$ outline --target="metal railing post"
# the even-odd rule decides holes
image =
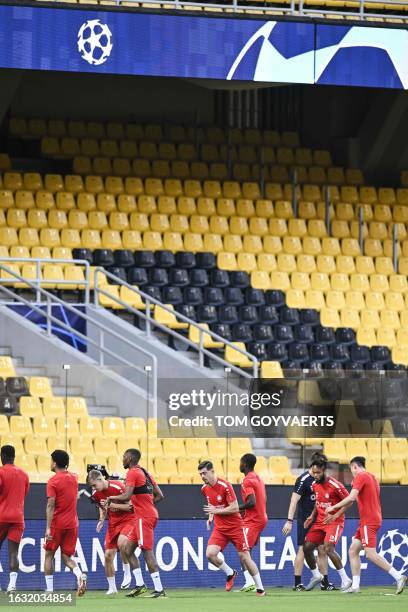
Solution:
[[[148,298],[146,301],[146,310],[147,314],[146,325],[146,336],[149,337],[151,336],[151,304]]]
[[[326,185],[325,190],[325,223],[327,234],[330,235],[330,205],[331,207],[330,198],[330,192],[329,187],[330,186]]]
[[[295,168],[293,169],[292,184],[292,207],[293,213],[295,218],[297,218],[298,214],[297,191],[297,169]]]
[[[41,271],[40,264],[40,260],[37,260],[36,263],[36,301],[39,302],[40,300],[40,288],[41,284],[40,277]]]
[[[364,255],[364,246],[363,225],[363,209],[360,205],[359,212],[359,217],[358,234],[358,238],[360,250],[361,254]]]
[[[398,273],[398,225],[394,223],[393,225],[392,234],[392,251],[393,265],[395,273]]]
[[[94,302],[95,306],[99,306],[100,304],[99,305],[98,280],[98,269],[95,269],[94,274]]]
[[[100,328],[99,333],[99,365],[103,366],[104,364],[104,330]]]
[[[46,326],[47,334],[50,338],[52,334],[52,323],[51,319],[52,315],[52,309],[50,296],[47,296],[46,309]]]
[[[204,365],[204,358],[203,349],[204,335],[202,330],[200,328],[199,331],[199,366],[201,369]]]
[[[86,280],[85,289],[85,302],[87,306],[89,305],[90,297],[90,267],[89,262],[86,262],[85,267],[85,282]]]

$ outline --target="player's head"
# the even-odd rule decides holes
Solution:
[[[357,456],[353,458],[352,458],[350,462],[350,469],[353,475],[354,476],[355,476],[360,472],[364,471],[366,466],[366,461],[365,457],[361,456]]]
[[[123,466],[125,469],[129,469],[129,468],[138,464],[140,460],[141,456],[141,454],[140,450],[132,448],[130,448],[125,451],[123,455]]]
[[[314,460],[318,459],[322,459],[327,462],[328,461],[327,456],[319,451],[315,451],[312,455],[310,459],[310,466]]]
[[[311,474],[314,478],[316,482],[321,482],[325,480],[327,465],[327,461],[322,457],[317,457],[311,461],[310,470]]]
[[[11,445],[3,445],[0,450],[1,461],[3,465],[8,464],[13,464],[15,459],[15,448]]]
[[[204,460],[199,463],[198,467],[198,471],[204,483],[212,485],[215,482],[216,478],[213,463],[209,460]]]
[[[240,460],[240,472],[245,474],[254,470],[255,465],[257,460],[255,455],[251,454],[252,453],[247,453],[242,456]]]
[[[94,469],[89,471],[87,478],[87,483],[91,486],[97,491],[101,491],[105,489],[108,484],[101,471]]]
[[[63,470],[68,468],[69,464],[69,455],[65,450],[61,450],[57,449],[51,453],[51,471],[55,472]]]

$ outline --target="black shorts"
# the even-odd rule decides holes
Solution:
[[[302,517],[297,519],[297,542],[298,546],[303,546],[307,532],[308,532],[309,528],[305,529],[304,527],[304,523],[307,517],[304,518]]]

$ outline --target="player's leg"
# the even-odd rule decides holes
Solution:
[[[122,562],[123,574],[124,574],[123,579],[121,586],[121,589],[128,589],[131,583],[131,565],[130,561],[127,557],[124,549],[120,549],[120,557]]]
[[[342,561],[335,549],[336,541],[325,542],[324,545],[325,552],[332,562],[339,575],[341,579],[341,590],[345,591],[352,586],[352,581],[347,574],[343,566]]]
[[[142,552],[152,580],[154,587],[154,591],[152,596],[159,596],[156,594],[165,594],[161,581],[160,574],[158,566],[157,561],[152,548],[142,548]]]
[[[54,562],[55,550],[45,549],[44,566],[44,572],[46,584],[46,592],[53,592],[53,566]]]
[[[114,562],[117,550],[116,548],[105,548],[105,573],[107,578],[108,586],[108,591],[105,593],[108,595],[112,595],[117,593],[117,590],[115,580],[115,571]]]
[[[321,582],[322,578],[319,569],[318,570],[314,552],[317,547],[322,544],[323,536],[320,532],[320,530],[310,530],[308,534],[307,533],[307,538],[303,546],[303,551],[306,562],[308,566],[312,573],[312,577],[305,589],[307,592],[313,589]]]
[[[396,581],[397,585],[397,589],[396,594],[402,593],[407,582],[407,576],[402,575],[381,556],[377,553],[376,549],[368,546],[364,548],[367,560],[370,561],[386,572]]]
[[[294,590],[299,591],[304,591],[304,586],[302,583],[302,573],[305,559],[303,549],[303,545],[299,545],[296,556],[294,560]]]
[[[361,564],[360,553],[363,549],[362,543],[359,538],[359,530],[358,530],[355,537],[353,537],[352,543],[349,549],[349,558],[352,577],[352,586],[346,591],[349,593],[358,593],[360,590]]]
[[[126,558],[134,576],[136,585],[126,596],[129,597],[136,597],[146,592],[147,590],[143,578],[139,560],[135,555],[135,553],[137,546],[137,534],[135,529],[127,532],[127,536],[122,532],[119,537],[118,542],[119,549],[124,556],[121,558]]]
[[[324,549],[324,545],[318,547],[317,564],[318,568],[320,572],[323,577],[321,585],[321,590],[333,590],[336,588],[329,582],[328,577],[328,559]]]
[[[260,535],[261,531],[256,526],[244,523],[244,528],[248,544],[250,550],[257,545]],[[239,590],[242,592],[250,592],[256,589],[255,583],[248,569],[245,564],[245,561],[241,561],[241,569],[244,575],[245,581],[245,585]]]
[[[206,556],[207,560],[226,574],[226,590],[229,591],[232,589],[237,574],[236,570],[232,569],[218,554],[225,548],[228,543],[228,538],[223,534],[214,529],[209,540],[206,551]]]
[[[8,542],[9,571],[10,571],[9,578],[9,583],[7,588],[7,592],[11,592],[16,590],[16,583],[19,569],[18,554],[19,546],[19,542],[9,539]]]
[[[262,582],[258,568],[255,562],[251,558],[249,550],[239,550],[238,553],[241,563],[245,565],[253,579],[256,587],[257,596],[261,596],[265,595],[265,591]]]
[[[162,585],[158,565],[153,551],[154,547],[154,530],[158,520],[154,518],[152,519],[147,518],[145,519],[139,518],[137,522],[138,538],[139,546],[141,549],[154,586],[154,591],[148,597],[156,598],[167,596]]]
[[[87,586],[87,577],[85,573],[83,573],[81,569],[73,558],[74,553],[75,554],[78,532],[77,528],[67,529],[61,530],[60,539],[61,557],[64,564],[67,567],[72,571],[76,578],[77,582],[77,595],[80,597],[85,594]]]

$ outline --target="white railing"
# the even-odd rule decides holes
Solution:
[[[44,315],[43,311],[34,307],[33,303],[10,289],[7,285],[23,284],[23,288],[32,289],[35,293],[36,304],[47,303],[47,325],[51,323],[51,306],[53,302],[64,305],[70,310],[76,308],[43,288],[57,285],[63,290],[64,285],[71,286],[77,282],[78,290],[84,292],[84,305],[90,305],[91,291],[94,291],[94,304],[101,307],[101,295],[128,312],[139,317],[146,322],[145,334],[150,338],[152,329],[156,328],[168,334],[198,352],[199,367],[204,367],[204,360],[207,356],[221,365],[224,369],[228,369],[245,378],[258,377],[260,363],[256,357],[210,330],[204,328],[196,322],[157,300],[137,287],[129,284],[101,267],[92,268],[94,276],[92,281],[90,264],[85,260],[51,259],[8,258],[2,257],[0,261],[0,290],[13,297],[13,301],[25,303]],[[84,265],[85,272],[83,281],[56,279],[43,279],[41,275],[41,266],[45,264],[59,264]],[[213,341],[230,347],[235,351],[247,358],[252,365],[250,373],[241,368],[230,363],[223,358],[204,347],[204,339],[209,336]],[[171,314],[179,321],[197,329],[199,342],[197,344],[184,335],[156,320],[152,311],[152,306],[158,306],[166,312]],[[134,308],[109,290],[110,285],[106,283],[106,279],[114,280],[115,286],[123,286],[136,295],[145,303],[145,311]],[[36,264],[36,278],[29,280],[12,270],[6,264],[18,264],[25,263]],[[104,334],[101,330],[99,348],[103,346]],[[9,278],[2,278],[2,271],[9,275]],[[100,282],[103,278],[105,282]]]

